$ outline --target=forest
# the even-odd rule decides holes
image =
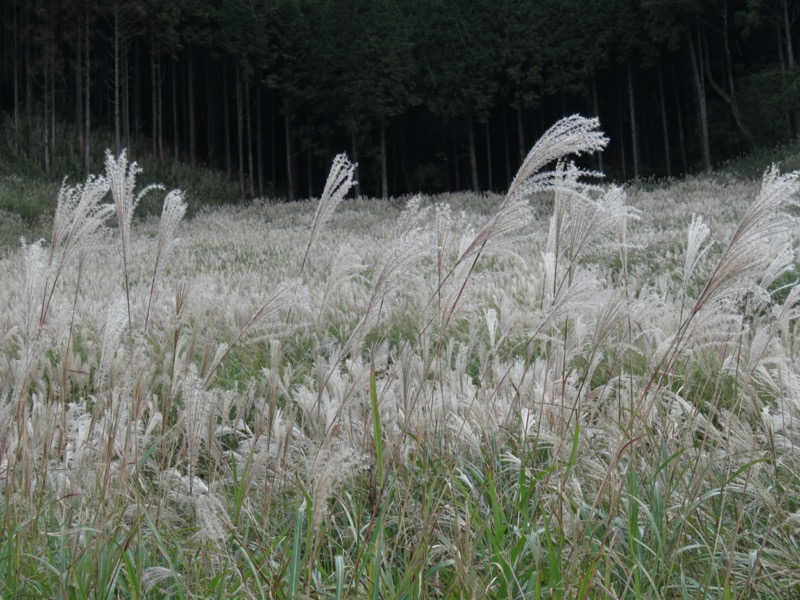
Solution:
[[[0,166],[55,177],[82,176],[100,168],[104,150],[97,134],[105,131],[115,153],[128,146],[130,155],[149,153],[158,161],[173,160],[226,172],[243,197],[266,196],[293,199],[319,195],[333,155],[343,151],[358,165],[356,194],[383,198],[417,192],[503,190],[535,141],[557,118],[576,113],[597,117],[612,141],[603,156],[586,162],[616,180],[671,177],[705,170],[747,151],[790,141],[800,133],[800,67],[795,56],[800,17],[800,3],[792,0],[119,0],[4,0],[0,13]]]

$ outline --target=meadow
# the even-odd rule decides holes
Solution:
[[[353,182],[353,164],[338,156],[320,200],[221,207],[185,219],[186,200],[181,192],[137,186],[138,166],[108,154],[105,174],[62,187],[46,239],[28,240],[0,260],[0,597],[134,598],[796,598],[800,593],[800,303],[795,255],[800,175],[769,168],[761,180],[698,177],[651,188],[617,188],[569,161],[603,149],[606,141],[596,120],[574,116],[559,122],[535,144],[505,196],[460,194],[387,201],[346,199]],[[163,203],[161,217],[132,218],[139,201]]]

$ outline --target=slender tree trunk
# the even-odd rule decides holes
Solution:
[[[594,74],[592,77],[592,92],[593,110],[595,118],[599,118],[599,104],[597,92],[596,81],[596,77]],[[598,170],[602,173],[604,168],[603,159],[603,152],[597,152]]]
[[[278,137],[277,135],[278,127],[276,103],[274,95],[270,93],[270,149],[271,153],[270,158],[270,180],[272,183],[272,193],[275,194],[277,185],[278,172],[277,171]]]
[[[215,164],[216,142],[216,131],[215,127],[216,121],[216,105],[212,81],[214,76],[215,64],[210,59],[207,63],[207,68],[205,73],[206,86],[205,84],[206,100],[206,159],[208,163]]]
[[[250,83],[249,77],[245,77],[245,93],[244,98],[247,133],[248,177],[249,181],[250,197],[254,198],[256,194],[255,189],[254,160],[252,127]]]
[[[492,166],[491,138],[490,131],[489,121],[488,117],[485,123],[486,145],[487,174],[488,190],[490,193],[493,189]]]
[[[244,160],[243,137],[243,112],[242,89],[241,74],[239,66],[237,64],[236,77],[236,100],[237,122],[237,139],[238,161],[238,176],[240,196],[244,198]]]
[[[782,18],[786,48],[786,55],[787,67],[791,73],[795,65],[795,59],[793,47],[791,25],[792,27],[792,21],[789,14],[789,0],[781,0],[781,6]],[[800,109],[796,108],[790,114],[790,120],[793,120],[794,130],[795,135],[800,134]]]
[[[85,23],[85,34],[84,38],[85,46],[84,58],[85,62],[85,86],[84,101],[85,105],[84,114],[84,147],[83,151],[84,174],[90,173],[91,163],[91,126],[90,93],[91,88],[90,51],[90,28],[89,9],[87,4]]]
[[[527,151],[525,143],[522,111],[520,107],[515,107],[518,140],[519,158],[519,166],[523,163],[527,154]]]
[[[388,199],[388,181],[387,160],[386,137],[386,128],[387,126],[385,120],[381,120],[380,127],[381,163],[381,196],[384,200]]]
[[[508,114],[507,107],[504,107],[502,118],[502,129],[504,152],[504,156],[505,178],[504,187],[508,187],[512,179],[511,170],[511,161],[510,157],[512,152],[508,124]]]
[[[624,139],[625,135],[624,130],[624,115],[623,100],[621,95],[618,95],[619,130],[620,148],[621,155],[622,177],[623,180],[627,180],[627,166],[626,153]]]
[[[259,197],[264,197],[264,173],[263,150],[262,111],[262,105],[261,82],[259,77],[257,81],[256,90],[256,140],[258,193]]]
[[[224,71],[224,86],[222,91],[223,99],[223,118],[224,128],[225,162],[226,172],[230,178],[232,175],[231,138],[229,96],[228,92],[229,88],[227,68]]]
[[[292,143],[291,118],[288,100],[285,100],[284,107],[285,142],[286,150],[287,180],[287,195],[290,202],[295,201],[295,191],[293,169],[293,154]]]
[[[178,93],[177,84],[179,75],[178,64],[178,59],[174,58],[172,63],[171,94],[172,111],[173,145],[173,151],[174,159],[178,161],[180,154],[179,122],[178,101]]]
[[[474,123],[472,117],[468,117],[468,139],[472,188],[474,192],[479,192],[479,184],[477,162],[476,142],[475,138]]]
[[[672,178],[672,172],[671,157],[670,153],[671,149],[670,144],[668,123],[667,118],[667,110],[663,79],[663,73],[660,63],[659,66],[658,72],[659,94],[659,103],[661,115],[662,127],[664,143],[665,161],[667,172],[667,177]]]
[[[43,66],[44,73],[43,100],[43,160],[45,173],[50,173],[50,116],[49,112],[50,98],[50,92],[49,88],[50,82],[50,53],[46,41],[45,43]]]
[[[76,16],[76,32],[75,30],[76,46],[75,75],[75,110],[76,138],[77,152],[80,154],[83,150],[83,104],[82,91],[83,93],[82,56],[83,44],[82,40],[81,11],[78,10]],[[15,103],[16,101],[16,76],[14,83],[15,87]]]
[[[193,50],[190,44],[188,48],[187,75],[187,87],[188,125],[189,150],[191,166],[195,167],[197,162],[196,143],[196,128],[195,109],[194,88],[193,65]]]
[[[353,162],[355,165],[354,177],[355,179],[355,192],[356,198],[361,198],[361,185],[359,180],[358,151],[356,129],[353,124],[351,131],[351,140],[353,155]]]
[[[700,52],[704,59],[706,77],[713,90],[729,105],[737,127],[747,140],[753,141],[753,134],[746,122],[738,102],[733,71],[733,61],[730,49],[727,0],[723,4],[723,44],[725,59],[727,89],[717,82],[713,75],[713,71],[709,63],[707,43],[701,29]]]
[[[698,107],[698,113],[700,124],[700,131],[704,170],[706,172],[711,172],[711,162],[708,121],[705,90],[704,85],[703,63],[699,53],[699,49],[695,47],[693,38],[690,33],[688,38],[693,79]]]
[[[151,101],[151,122],[152,150],[153,156],[158,156],[158,141],[159,123],[158,100],[158,96],[160,84],[160,79],[158,75],[156,57],[156,47],[155,40],[151,38],[151,67],[150,71],[151,77],[151,88],[152,92]]]
[[[130,143],[130,89],[129,80],[128,44],[124,43],[122,49],[122,125],[123,143],[124,147],[128,149],[128,156],[133,157],[133,150]]]
[[[115,2],[113,15],[114,23],[113,56],[113,94],[114,128],[115,156],[119,157],[121,150],[120,100],[120,27],[119,16],[120,10],[119,3]]]
[[[635,110],[633,79],[632,71],[630,61],[627,66],[628,82],[628,88],[629,110],[631,125],[631,136],[634,176],[634,180],[638,181],[640,177],[640,162]]]
[[[18,29],[18,16],[19,8],[14,6],[13,17],[12,30],[13,46],[13,107],[14,141],[13,143],[15,155],[19,157],[21,136],[20,127],[20,108],[19,87],[20,79],[19,66],[20,58],[19,45],[20,43]],[[80,38],[78,42],[80,45]]]

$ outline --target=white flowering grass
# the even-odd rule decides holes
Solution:
[[[595,120],[572,117],[558,124],[534,147],[506,197],[455,195],[390,202],[346,200],[354,166],[339,156],[319,203],[257,204],[203,213],[186,223],[181,192],[166,193],[161,220],[134,221],[137,166],[109,157],[107,174],[61,190],[51,243],[30,242],[2,261],[0,317],[0,596],[127,596],[515,598],[795,597],[800,581],[800,349],[797,339],[800,293],[795,274],[797,175],[768,171],[761,185],[695,179],[650,192],[604,186],[569,163],[570,155],[600,150],[606,143]]]

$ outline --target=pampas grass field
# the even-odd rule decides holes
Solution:
[[[137,165],[107,154],[105,173],[77,185],[64,183],[47,239],[28,241],[0,260],[0,593],[1,597],[104,598],[797,598],[800,592],[800,296],[795,270],[800,174],[769,169],[759,182],[689,179],[650,191],[614,187],[569,161],[603,149],[606,141],[596,120],[574,116],[560,121],[534,146],[505,196],[456,195],[385,202],[345,199],[353,183],[353,164],[337,156],[319,201],[220,208],[186,220],[183,193],[137,185]],[[164,203],[161,218],[132,219],[141,199]]]

